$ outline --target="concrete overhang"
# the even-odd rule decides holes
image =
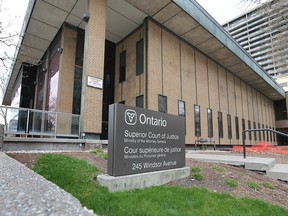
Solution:
[[[285,98],[285,91],[279,87],[261,67],[195,0],[107,0],[106,39],[111,41],[117,43],[127,36],[131,32],[139,26],[143,24],[143,20],[148,16],[155,20],[172,31],[179,37],[183,39],[236,75],[261,92],[269,98],[273,100],[277,100]],[[30,0],[22,30],[23,39],[19,45],[20,48],[16,54],[13,68],[4,98],[3,103],[7,105],[11,103],[13,88],[20,67],[23,62],[30,64],[38,64],[52,41],[63,24],[67,23],[80,28],[85,29],[85,23],[82,19],[83,14],[87,9],[87,0],[65,0],[61,1],[55,0]]]

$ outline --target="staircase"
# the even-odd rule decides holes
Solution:
[[[230,156],[224,155],[206,154],[199,154],[192,150],[188,150],[187,152],[186,150],[186,158],[201,161],[207,162],[220,163],[237,166],[243,166],[248,170],[259,171],[266,172],[267,176],[274,179],[278,180],[287,181],[288,183],[288,164],[276,164],[275,162],[275,158],[268,158],[252,157],[248,157],[244,158],[241,156]]]

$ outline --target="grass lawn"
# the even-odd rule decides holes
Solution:
[[[288,215],[288,210],[262,201],[251,199],[235,198],[229,195],[211,192],[205,189],[195,187],[191,188],[164,186],[154,187],[141,190],[135,190],[127,192],[123,192],[109,193],[106,188],[101,187],[94,179],[98,172],[97,168],[89,164],[85,161],[62,155],[47,154],[40,157],[33,170],[38,173],[73,195],[85,206],[100,215],[142,215],[166,215],[209,215],[218,216],[229,215],[246,216],[250,215],[253,216],[258,215],[265,216],[278,215]]]

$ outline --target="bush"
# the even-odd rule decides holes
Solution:
[[[230,187],[234,188],[238,187],[238,182],[236,180],[229,178],[227,179],[225,179],[225,184]]]

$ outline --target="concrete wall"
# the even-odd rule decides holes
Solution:
[[[248,129],[248,121],[250,121],[252,130],[255,122],[257,127],[259,123],[275,129],[275,122],[273,101],[269,99],[242,80],[230,72],[198,50],[188,44],[165,28],[153,21],[148,20],[147,66],[148,64],[147,73],[148,81],[146,86],[148,94],[148,109],[158,110],[158,94],[167,96],[167,107],[168,113],[178,115],[178,100],[185,100],[186,110],[186,144],[193,144],[198,137],[195,137],[194,118],[194,104],[200,105],[201,115],[201,137],[208,138],[207,117],[207,108],[211,108],[213,113],[213,136],[212,140],[224,145],[237,144],[242,144],[242,118],[245,122],[245,128]],[[135,58],[136,42],[143,37],[143,27],[129,36],[117,45],[115,87],[115,102],[125,101],[127,105],[135,106],[135,99],[137,95],[136,91],[145,92],[144,84],[140,90],[138,85],[140,77],[135,77],[135,66],[136,62]],[[127,60],[126,81],[119,84],[119,54],[125,49],[127,53]],[[223,120],[223,138],[219,139],[218,130],[218,111],[222,112]],[[259,142],[259,133],[257,133],[256,140],[253,132],[250,141],[247,133],[246,140],[247,144],[255,144]],[[228,139],[228,130],[227,115],[231,115],[232,127],[232,139]],[[239,120],[239,139],[236,139],[236,130],[235,115]],[[265,134],[265,139],[269,138],[269,142],[274,143],[273,138],[270,142],[270,134]],[[140,78],[145,78],[143,73]]]

